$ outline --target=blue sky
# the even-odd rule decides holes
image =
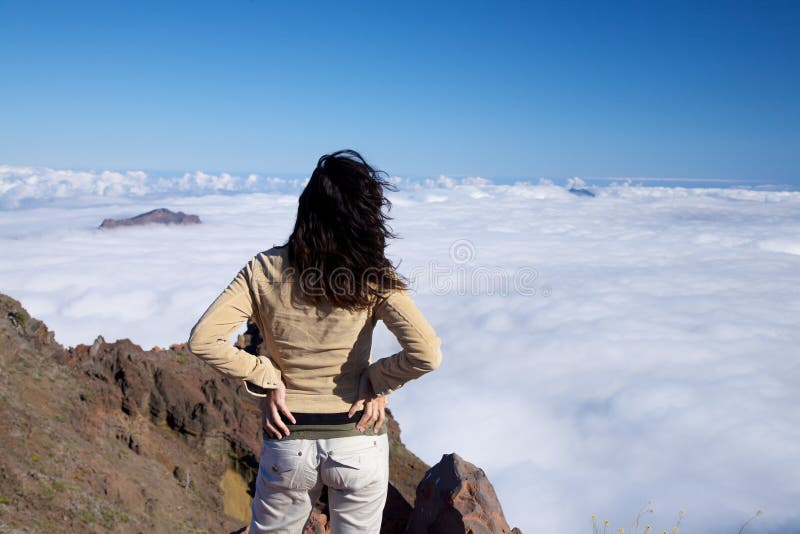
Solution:
[[[800,185],[800,2],[654,2],[572,3],[484,2],[432,3],[231,1],[227,2],[45,2],[0,0],[0,164],[88,168],[156,170],[166,172],[195,170],[307,175],[321,153],[352,146],[389,172],[400,176],[477,175],[498,179],[583,176],[725,179]]]

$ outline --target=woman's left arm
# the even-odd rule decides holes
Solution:
[[[222,293],[218,296],[204,313],[192,329],[188,342],[188,347],[191,352],[224,374],[233,378],[243,380],[246,390],[254,396],[264,397],[267,390],[276,388],[281,380],[280,370],[268,356],[257,356],[236,347],[230,341],[231,336],[253,313],[254,304],[251,281],[252,270],[251,261],[239,272]]]

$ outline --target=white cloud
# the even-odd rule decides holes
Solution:
[[[566,189],[581,189],[586,188],[587,185],[585,181],[579,177],[574,177],[567,180]]]
[[[800,255],[800,239],[796,238],[797,239],[788,239],[768,240],[762,241],[759,245],[762,250],[785,253],[787,254]]]
[[[79,171],[0,165],[0,208],[16,208],[22,206],[52,205],[56,200],[91,202],[101,198],[121,198],[152,197],[182,193],[197,195],[219,192],[226,193],[255,192],[295,192],[304,185],[305,180],[287,179],[276,177],[262,177],[256,174],[250,174],[244,177],[224,172],[215,175],[199,171],[175,177],[150,176],[142,171]]]
[[[400,390],[391,400],[408,446],[430,464],[452,450],[486,470],[512,523],[527,532],[588,532],[592,512],[626,528],[641,505],[654,498],[656,514],[647,520],[659,530],[670,527],[678,510],[686,508],[685,531],[709,533],[734,532],[757,507],[767,511],[747,532],[790,531],[798,526],[800,415],[797,318],[800,314],[800,193],[614,185],[595,188],[596,199],[578,198],[553,183],[496,185],[488,181],[440,179],[425,183],[402,181],[402,191],[392,194],[394,227],[403,236],[388,250],[405,274],[415,272],[415,298],[443,340],[444,362],[438,371]],[[0,290],[20,299],[30,312],[44,319],[64,344],[90,343],[98,333],[109,339],[128,337],[147,347],[185,340],[193,323],[251,255],[284,241],[293,224],[300,181],[191,173],[165,183],[135,173],[78,173],[4,167],[0,167],[0,202],[9,206],[62,193],[69,201],[41,207],[0,211]],[[189,227],[145,227],[106,232],[95,229],[103,218],[128,216],[161,206],[198,214],[205,224]],[[483,269],[510,276],[530,268],[534,294],[489,295],[468,283]],[[387,355],[398,345],[382,327],[376,333],[374,354]],[[247,191],[248,184],[259,192],[230,197],[231,188]],[[462,254],[457,262],[449,256],[457,240]]]

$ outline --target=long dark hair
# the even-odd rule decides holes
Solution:
[[[386,178],[386,173],[372,168],[359,153],[353,150],[341,150],[321,157],[300,197],[295,227],[287,243],[289,261],[297,273],[303,297],[316,304],[325,302],[350,310],[366,308],[374,302],[374,297],[394,289],[402,289],[408,287],[384,253],[388,239],[397,237],[386,222],[391,219],[384,210],[391,209],[391,203],[384,194],[384,190],[397,190]]]

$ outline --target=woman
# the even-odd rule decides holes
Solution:
[[[387,239],[395,237],[386,224],[389,218],[382,210],[391,206],[383,191],[391,185],[356,152],[348,150],[322,156],[300,198],[295,227],[287,242],[254,256],[193,326],[188,349],[226,375],[242,380],[248,393],[261,397],[264,436],[249,533],[301,533],[323,486],[328,486],[331,531],[335,534],[379,532],[388,486],[388,438],[384,424],[387,396],[407,382],[439,367],[441,342],[410,297],[407,286],[385,255]],[[267,345],[269,355],[254,355],[231,345],[230,336],[252,315]],[[372,331],[380,319],[401,343],[402,351],[371,363]]]

